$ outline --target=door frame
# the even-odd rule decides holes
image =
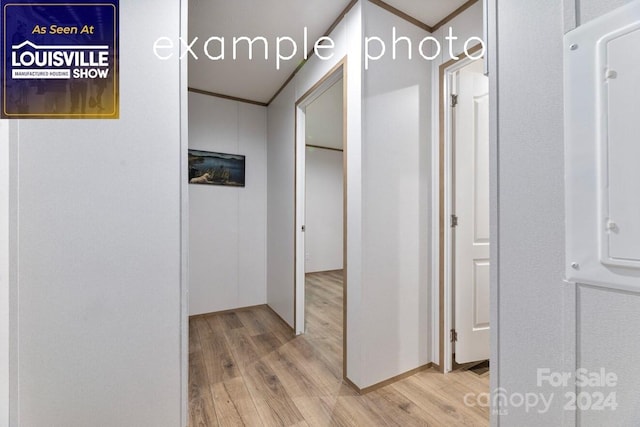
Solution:
[[[482,59],[470,59],[466,55],[458,54],[459,59],[452,59],[440,65],[439,70],[439,135],[438,158],[438,234],[438,261],[437,276],[439,305],[438,306],[439,368],[440,372],[447,373],[454,369],[453,346],[450,338],[453,322],[453,281],[452,275],[454,266],[453,261],[453,237],[450,222],[452,200],[452,173],[453,169],[451,152],[453,141],[453,128],[454,124],[451,105],[452,85],[453,74],[471,63]],[[467,50],[469,56],[483,48],[480,43]]]
[[[306,162],[305,123],[306,107],[342,78],[343,94],[342,100],[343,104],[343,378],[347,376],[346,366],[347,342],[347,184],[347,155],[348,151],[347,136],[347,57],[345,56],[306,92],[295,102],[294,115],[295,131],[294,154],[295,170],[294,183],[294,323],[294,333],[298,335],[303,334],[305,329],[305,238],[303,229],[305,222],[305,184]]]

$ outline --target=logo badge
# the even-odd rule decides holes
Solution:
[[[118,32],[118,0],[94,1],[0,0],[2,29],[1,117],[12,119],[44,118],[119,119]]]

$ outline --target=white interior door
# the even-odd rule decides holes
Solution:
[[[452,211],[457,218],[457,226],[452,228],[454,235],[453,261],[454,267],[453,283],[454,301],[454,327],[458,340],[454,343],[455,361],[459,364],[489,359],[490,354],[489,307],[490,274],[489,254],[489,130],[488,79],[483,73],[483,64],[479,59],[458,71],[455,76],[455,86],[457,90],[457,103],[453,109],[453,202]]]
[[[306,202],[305,181],[306,177],[305,164],[306,160],[305,141],[305,110],[306,106],[298,106],[296,109],[297,130],[296,141],[296,184],[295,188],[296,196],[296,227],[295,232],[296,236],[295,245],[295,287],[294,316],[295,334],[298,335],[305,333],[305,210]]]

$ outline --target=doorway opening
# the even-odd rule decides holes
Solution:
[[[316,337],[326,343],[337,365],[342,364],[342,375],[346,378],[346,291],[347,287],[346,234],[346,84],[344,72],[346,58],[339,63],[296,102],[295,181],[295,209],[294,326],[296,335],[308,333],[310,338]]]
[[[445,373],[457,369],[468,369],[478,365],[487,368],[490,355],[490,252],[489,115],[489,88],[488,77],[484,76],[483,59],[475,60],[466,59],[444,63],[440,69],[440,145],[439,168],[440,172],[439,211],[440,242],[439,279],[440,316],[439,327],[440,369]]]

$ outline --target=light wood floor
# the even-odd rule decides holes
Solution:
[[[464,394],[488,392],[489,374],[478,375],[470,371],[456,372],[445,376],[430,369],[360,396],[342,381],[342,272],[307,274],[306,295],[307,334],[293,338],[291,329],[267,307],[263,307],[192,318],[190,322],[190,339],[189,396],[190,426],[390,426],[487,426],[489,417],[487,408],[468,407],[463,404]]]

